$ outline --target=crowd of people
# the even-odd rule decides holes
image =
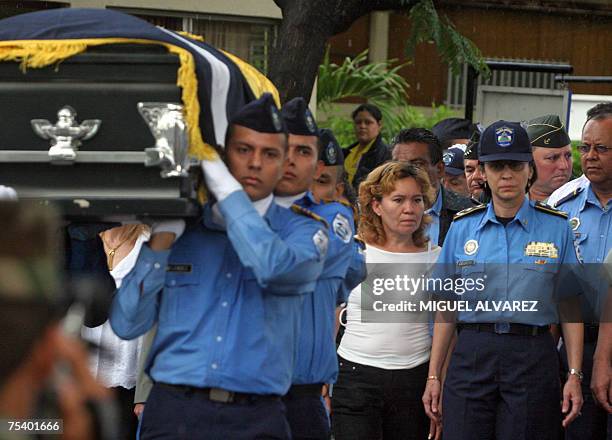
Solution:
[[[102,396],[110,389],[118,398],[120,438],[163,439],[400,439],[601,440],[612,437],[612,299],[610,293],[612,265],[612,102],[590,108],[578,148],[583,176],[572,176],[572,143],[558,115],[546,115],[524,122],[496,121],[485,128],[462,118],[443,119],[430,130],[419,127],[402,129],[386,145],[381,136],[382,114],[376,106],[362,103],[352,113],[357,142],[343,149],[330,130],[319,128],[304,98],[295,98],[278,109],[271,95],[265,94],[240,109],[230,121],[223,148],[214,159],[201,162],[208,198],[200,218],[190,221],[180,219],[109,226],[88,236],[102,245],[104,269],[116,286],[107,319],[82,327],[81,336],[95,348],[88,356],[90,373],[108,389],[90,392]],[[461,293],[455,288],[419,287],[409,295],[416,302],[447,306],[414,310],[377,310],[376,299],[392,298],[372,292],[374,277],[484,282],[481,290]],[[32,357],[39,344],[4,365],[0,390],[0,415],[19,416],[10,405],[18,385],[50,374],[33,368],[47,361]],[[40,289],[26,276],[22,295],[33,297]],[[19,196],[7,188],[0,188],[6,199]],[[2,302],[8,288],[0,279]]]

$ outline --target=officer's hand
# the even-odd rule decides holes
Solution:
[[[563,389],[562,413],[566,415],[562,422],[562,425],[565,429],[575,418],[579,416],[583,403],[583,398],[579,379],[574,375],[570,375]],[[571,411],[570,408],[570,403],[571,405]]]
[[[594,362],[591,385],[590,386],[594,397],[599,404],[610,414],[612,414],[612,405],[610,404],[612,401],[612,383],[611,379],[612,375],[612,368],[609,359],[599,359],[595,358]]]
[[[136,417],[140,418],[144,410],[145,404],[141,403],[139,403],[134,405],[134,409],[133,411],[136,416]]]
[[[429,433],[427,439],[430,440],[441,440],[442,436],[442,426],[441,422],[436,422],[432,420],[430,420],[430,424]]]
[[[218,201],[222,201],[233,192],[243,189],[239,182],[235,179],[219,156],[216,156],[216,158],[212,160],[202,160],[201,165],[207,187]]]
[[[169,249],[172,245],[182,234],[185,228],[185,221],[182,219],[176,219],[172,220],[166,220],[158,222],[154,222],[151,226],[151,237],[149,241],[149,247],[153,250],[157,251]]]
[[[428,417],[433,421],[440,424],[441,418],[441,409],[440,404],[441,388],[441,384],[439,380],[428,380],[426,386],[422,399],[424,406],[425,411]]]

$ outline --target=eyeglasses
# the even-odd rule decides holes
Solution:
[[[503,170],[507,166],[513,171],[520,171],[524,169],[526,162],[516,161],[503,160],[499,161],[492,161],[487,163],[492,170],[498,172]]]
[[[611,147],[609,147],[602,145],[596,145],[592,146],[590,145],[586,145],[582,144],[584,145],[579,145],[577,148],[581,155],[582,154],[588,154],[591,150],[592,147],[598,154],[605,154],[610,150],[612,149]]]

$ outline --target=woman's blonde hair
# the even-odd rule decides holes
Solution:
[[[386,237],[381,218],[373,211],[372,204],[374,200],[381,201],[383,197],[394,191],[397,181],[406,178],[413,178],[421,189],[424,199],[425,209],[429,209],[433,203],[435,195],[434,190],[430,183],[427,173],[423,170],[406,162],[392,161],[384,164],[373,170],[359,186],[359,202],[361,209],[359,220],[359,237],[367,243],[385,245]],[[422,247],[429,241],[426,231],[427,226],[431,221],[431,217],[425,213],[418,228],[412,235],[415,246]]]

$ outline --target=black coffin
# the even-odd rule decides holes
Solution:
[[[151,45],[115,45],[97,47],[52,66],[40,69],[28,69],[24,74],[16,62],[0,62],[0,184],[14,187],[20,198],[55,202],[67,217],[101,218],[120,215],[186,217],[198,215],[200,206],[197,200],[198,177],[195,171],[185,178],[161,178],[159,166],[144,167],[144,149],[155,145],[155,140],[137,108],[137,102],[156,102],[181,103],[181,90],[175,85],[180,61],[162,47]],[[91,119],[102,120],[96,136],[82,142],[74,162],[51,162],[49,155],[50,141],[39,137],[32,127],[32,119],[47,119],[52,125],[58,121],[58,110],[67,105],[75,109],[78,123]]]

